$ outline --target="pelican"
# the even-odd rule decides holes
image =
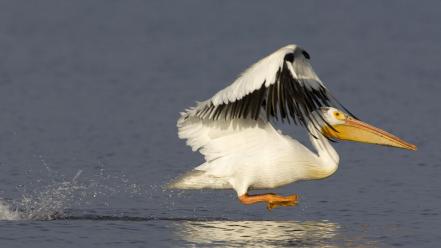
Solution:
[[[337,170],[339,162],[339,156],[329,141],[340,140],[353,141],[394,147],[416,151],[416,146],[405,141],[385,131],[359,120],[344,107],[330,92],[312,69],[309,54],[299,46],[292,44],[283,47],[254,64],[242,73],[233,83],[210,98],[183,112],[177,123],[179,138],[184,139],[193,151],[198,151],[205,157],[205,162],[170,183],[168,188],[185,189],[234,189],[240,202],[244,204],[266,203],[268,210],[281,206],[295,206],[300,198],[295,194],[283,196],[272,193],[250,195],[249,191],[255,189],[274,189],[301,180],[311,180],[327,178]],[[299,142],[275,129],[271,122],[280,120],[300,125],[306,128],[311,142],[316,151],[311,151]]]

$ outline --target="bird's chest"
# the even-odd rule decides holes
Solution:
[[[275,188],[292,183],[303,178],[304,174],[303,170],[291,162],[278,161],[280,162],[269,164],[263,165],[258,167],[254,174],[251,186],[252,188],[261,189]]]

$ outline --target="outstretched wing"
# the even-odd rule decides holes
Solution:
[[[278,119],[290,121],[306,126],[308,120],[315,122],[311,113],[318,108],[325,106],[336,106],[334,99],[313,70],[309,62],[310,58],[309,54],[301,48],[295,45],[288,45],[269,55],[250,67],[229,86],[219,92],[210,99],[199,104],[194,108],[187,112],[187,116],[192,116],[210,120],[216,120],[223,119],[228,120],[240,118],[257,120],[259,117],[264,116],[268,119]]]

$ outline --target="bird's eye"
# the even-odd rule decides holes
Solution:
[[[339,112],[335,112],[334,115],[334,116],[338,118],[339,116],[340,118],[340,113]]]

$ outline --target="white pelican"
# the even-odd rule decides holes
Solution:
[[[187,144],[205,156],[205,162],[169,184],[169,188],[188,189],[235,189],[241,203],[246,204],[265,202],[269,210],[275,207],[297,205],[298,195],[281,196],[271,193],[267,194],[253,195],[247,194],[250,189],[271,189],[292,183],[299,180],[323,179],[332,175],[338,168],[339,156],[328,140],[338,139],[390,146],[416,151],[416,146],[406,142],[391,134],[358,120],[333,97],[313,70],[310,64],[310,55],[298,45],[288,45],[276,51],[250,67],[229,86],[195,107],[186,110],[177,122],[179,137],[187,140]],[[307,128],[310,140],[316,150],[315,154],[296,140],[277,131],[270,122],[271,119],[293,122]]]

